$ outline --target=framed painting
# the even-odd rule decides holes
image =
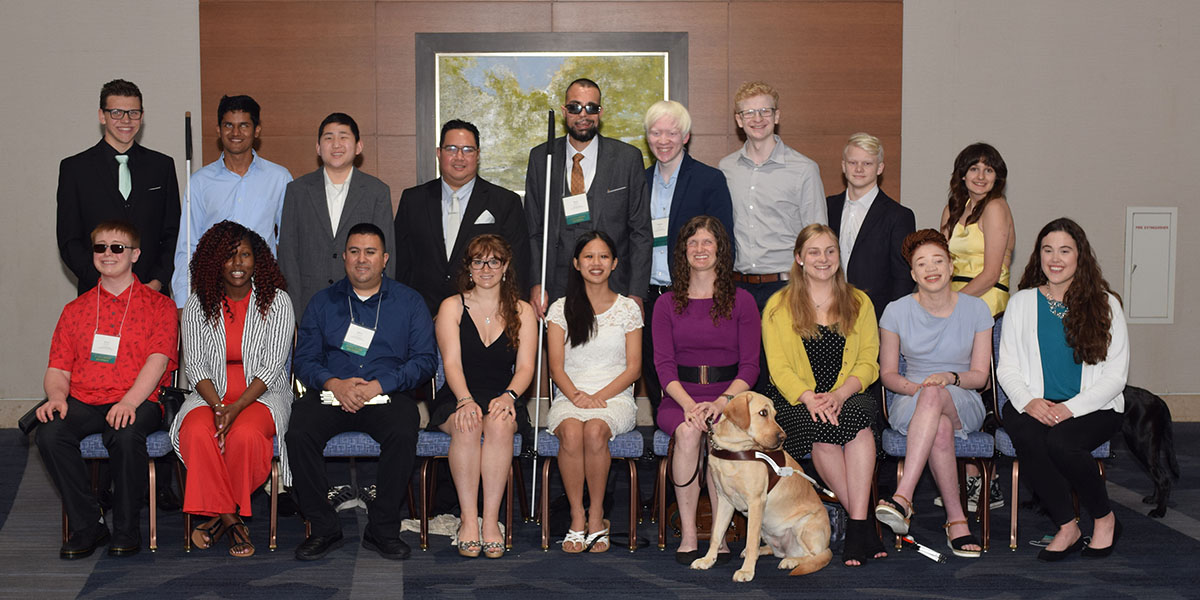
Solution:
[[[418,182],[439,176],[434,151],[438,143],[441,125],[452,118],[472,122],[480,131],[480,177],[523,195],[529,150],[547,139],[548,111],[554,110],[556,136],[565,133],[560,110],[568,83],[582,76],[597,82],[601,89],[604,110],[599,133],[631,144],[642,150],[647,166],[652,160],[644,140],[643,115],[651,103],[668,98],[687,104],[687,32],[663,33],[416,33],[416,135]]]

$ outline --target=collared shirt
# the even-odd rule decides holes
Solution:
[[[257,232],[274,252],[277,244],[277,232],[281,220],[285,190],[292,177],[286,168],[262,158],[252,150],[253,157],[244,177],[230,170],[225,165],[223,152],[220,158],[198,170],[191,178],[190,222],[190,247],[187,212],[182,213],[175,253],[172,293],[177,307],[182,309],[190,292],[188,282],[190,257],[194,252],[199,240],[207,230],[220,221],[231,220]],[[188,201],[185,196],[184,202],[186,211]]]
[[[776,146],[764,164],[757,165],[748,157],[746,146],[720,160],[719,168],[724,172],[732,199],[736,253],[734,269],[743,274],[767,274],[788,272],[792,263],[795,241],[800,230],[812,223],[828,224],[824,191],[817,163],[784,144],[776,134]]]
[[[414,290],[385,276],[379,292],[365,300],[359,299],[348,279],[344,278],[314,295],[308,304],[300,325],[294,364],[296,374],[309,389],[321,390],[328,379],[358,377],[368,381],[378,380],[384,394],[407,391],[429,381],[436,367],[436,354],[431,316],[421,296]],[[375,327],[375,333],[365,356],[359,356],[341,348],[351,321],[351,311],[354,324],[369,328]]]
[[[581,167],[583,171],[585,184],[585,191],[590,189],[597,166],[599,145],[594,137],[583,150],[576,150],[570,143],[571,139],[568,134],[566,141],[565,185],[566,195],[570,195],[570,184],[575,154],[583,154],[584,157],[581,162]]]
[[[177,312],[169,298],[148,288],[134,276],[134,282],[117,296],[97,285],[65,306],[56,325],[51,344],[48,366],[70,373],[69,395],[87,404],[100,405],[118,402],[133,385],[138,375],[152,354],[162,354],[168,357],[168,365],[159,385],[169,385],[171,373],[177,367]],[[121,337],[116,359],[113,364],[91,360],[92,345],[95,333]],[[154,399],[158,393],[156,388],[149,399]]]
[[[874,201],[880,191],[877,185],[871,188],[865,195],[857,200],[851,200],[849,190],[846,191],[846,198],[843,204],[843,211],[841,217],[841,230],[838,234],[843,273],[847,272],[850,256],[863,222]]]
[[[651,204],[651,219],[668,218],[682,161],[680,161],[666,182],[663,181],[660,172],[661,163],[656,163],[653,178]],[[651,281],[653,285],[667,286],[671,285],[670,260],[668,253],[668,245],[653,246],[651,273]]]
[[[342,184],[334,184],[329,177],[328,171],[322,168],[322,172],[325,186],[326,199],[330,217],[332,234],[335,236],[339,226],[341,214],[343,210],[349,188],[355,169],[352,167],[345,180]]]
[[[442,225],[444,238],[451,239],[451,236],[457,236],[457,231],[453,232],[449,231],[449,213],[452,202],[452,196],[457,192],[459,199],[459,209],[458,213],[461,228],[462,218],[466,211],[477,177],[473,177],[472,179],[463,185],[457,190],[452,190],[444,178],[441,181],[442,219]]]

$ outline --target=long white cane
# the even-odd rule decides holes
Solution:
[[[542,215],[542,239],[540,278],[542,294],[546,294],[547,253],[549,228],[549,205],[553,148],[555,136],[555,113],[550,109],[548,117],[548,130],[545,173],[545,184]],[[540,423],[541,383],[544,333],[546,325],[544,319],[539,321],[536,360],[535,389],[535,412],[533,426],[535,434],[530,506],[537,506],[537,487],[538,477],[537,462],[538,441],[537,428]],[[530,298],[535,302],[541,303],[542,298]],[[541,519],[546,519],[547,515],[541,513]]]
[[[184,292],[185,298],[190,292],[190,268],[192,251],[191,226],[191,215],[190,206],[191,202],[190,187],[190,178],[192,171],[191,165],[193,152],[191,118],[190,111],[185,111],[185,201],[187,249],[187,261],[185,265],[185,288]],[[175,294],[179,293],[176,289]]]

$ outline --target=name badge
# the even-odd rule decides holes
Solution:
[[[94,335],[90,358],[93,361],[107,363],[111,364],[115,362],[118,352],[120,340],[120,336],[111,336],[96,333]]]
[[[567,225],[572,225],[591,220],[586,193],[563,197],[563,203],[564,213]]]
[[[668,227],[669,217],[664,217],[651,220],[653,240],[653,246],[658,247],[667,246],[668,242]]]
[[[375,331],[353,323],[351,323],[341,346],[341,349],[359,356],[365,356],[373,339]]]

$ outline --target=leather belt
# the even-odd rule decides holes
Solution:
[[[970,283],[973,279],[973,278],[959,275],[961,276],[952,276],[952,281],[955,282]],[[1001,283],[997,282],[993,287],[1007,293],[1009,292],[1009,288]]]
[[[733,451],[720,448],[711,448],[709,453],[711,457],[726,460],[749,461],[761,462],[766,466],[768,475],[768,486],[767,490],[768,494],[777,484],[781,478],[770,465],[766,461],[756,457],[756,453],[761,453],[767,455],[777,464],[782,465],[786,465],[786,459],[784,451],[780,449],[772,451],[751,450],[745,451]]]
[[[733,272],[731,277],[736,282],[751,284],[773,283],[780,281],[785,281],[789,280],[789,273],[755,274],[744,274],[737,272]]]
[[[731,381],[737,377],[739,364],[723,366],[677,366],[677,372],[681,382],[704,384]]]

